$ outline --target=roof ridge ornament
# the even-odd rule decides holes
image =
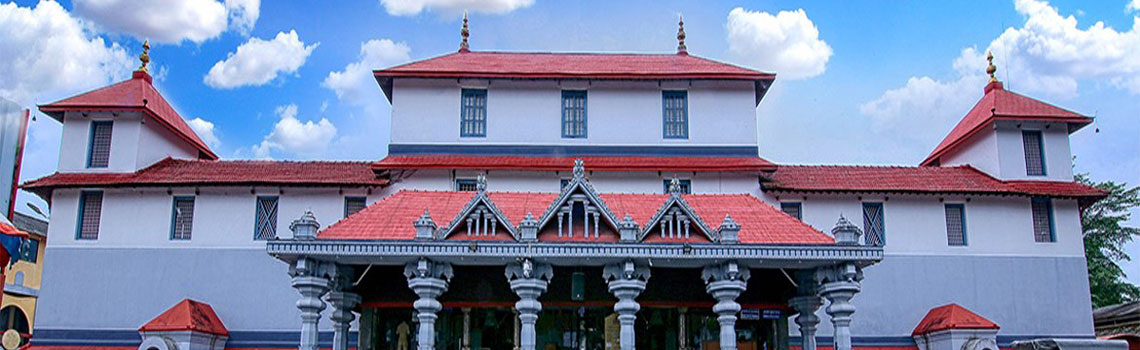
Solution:
[[[682,190],[680,182],[675,173],[669,183],[668,191],[670,195],[676,196],[680,196],[682,194]]]
[[[572,172],[574,179],[585,179],[584,161],[581,159],[575,159]]]
[[[468,40],[469,36],[468,17],[467,10],[464,11],[462,22],[462,27],[460,33],[462,39],[460,45],[459,52],[469,52],[469,44]]]
[[[477,176],[476,181],[476,191],[481,194],[486,192],[487,180],[485,174],[481,174]]]
[[[143,52],[139,55],[139,59],[141,64],[137,71],[144,72],[148,72],[148,68],[147,66],[150,61],[149,52],[150,47],[148,39],[144,39],[143,48]]]
[[[679,15],[679,21],[678,23],[679,27],[678,31],[677,36],[678,41],[677,54],[682,55],[687,55],[687,48],[685,42],[686,34],[684,28],[683,15]]]
[[[987,51],[987,57],[988,65],[986,69],[986,73],[988,74],[990,78],[989,83],[998,82],[995,76],[997,69],[993,62],[994,56],[992,55],[992,51]]]

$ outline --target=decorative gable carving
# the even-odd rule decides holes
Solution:
[[[575,222],[582,226],[582,238],[601,238],[602,221],[605,221],[607,230],[616,233],[619,220],[613,213],[589,182],[581,159],[576,159],[573,169],[572,177],[556,199],[546,210],[538,221],[538,230],[540,231],[557,220],[557,237],[573,238],[575,234]]]
[[[641,241],[650,235],[660,235],[661,239],[668,241],[690,241],[694,235],[701,235],[712,242],[716,241],[716,231],[712,230],[696,213],[683,197],[679,180],[675,177],[670,181],[669,190],[669,197],[645,225],[637,240]]]
[[[481,239],[493,239],[497,237],[500,228],[507,232],[511,238],[518,240],[517,230],[510,221],[489,197],[486,191],[486,177],[481,175],[477,178],[476,193],[451,222],[437,233],[437,239],[445,239],[453,235],[461,227],[465,227],[464,238]]]

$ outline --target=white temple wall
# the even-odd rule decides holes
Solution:
[[[147,120],[138,112],[119,112],[113,115],[109,112],[89,112],[86,117],[81,112],[67,112],[64,117],[62,131],[61,150],[69,150],[60,154],[58,168],[60,172],[133,172],[169,156],[174,158],[193,159],[198,158],[198,150],[189,144],[179,139],[155,120]],[[106,168],[88,168],[87,163],[91,133],[91,120],[113,120],[109,163]]]
[[[1072,160],[1067,128],[1065,124],[1047,124],[1036,122],[1022,122],[1002,121],[980,131],[955,149],[942,157],[942,166],[970,165],[994,177],[1004,180],[1044,180],[1073,181]],[[1045,176],[1027,176],[1025,161],[1025,153],[1022,130],[1036,130],[1042,132],[1043,159],[1045,163]]]
[[[995,178],[1000,178],[1001,174],[1001,168],[997,140],[997,132],[992,128],[985,128],[968,139],[956,148],[946,153],[942,158],[941,166],[952,166],[969,165]]]
[[[464,79],[396,79],[392,95],[392,144],[452,144],[456,143],[522,145],[720,145],[753,146],[757,145],[754,85],[750,82],[711,81],[629,82],[586,81],[519,81]],[[689,136],[687,140],[664,139],[662,133],[662,90],[689,90]],[[461,88],[487,88],[487,137],[459,137]],[[563,90],[587,90],[587,139],[561,138],[561,94]]]
[[[600,193],[664,193],[664,181],[671,180],[675,174],[679,179],[687,179],[691,181],[693,193],[744,193],[756,195],[759,179],[756,174],[749,172],[606,172],[599,171],[588,174],[591,183]],[[571,178],[569,169],[561,172],[546,171],[541,172],[529,171],[493,170],[486,172],[488,191],[509,191],[556,192],[560,191],[560,180]],[[455,190],[455,178],[474,179],[483,171],[471,170],[418,170],[387,187],[384,193],[394,193],[400,189],[408,189],[446,191]]]

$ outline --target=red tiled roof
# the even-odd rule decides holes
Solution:
[[[192,145],[199,150],[204,158],[213,160],[218,158],[213,152],[196,134],[177,112],[154,87],[150,75],[144,72],[135,71],[131,79],[38,107],[41,111],[58,120],[62,120],[63,112],[70,111],[140,111],[156,120],[176,135]]]
[[[773,80],[775,75],[685,54],[576,53],[547,53],[471,51],[453,53],[375,71],[374,75],[379,78],[390,77],[481,78],[578,78],[601,79],[721,79],[744,80]]]
[[[999,329],[1000,327],[991,321],[957,304],[951,303],[930,310],[913,331],[911,335],[918,335],[927,334],[938,331],[952,329]]]
[[[55,188],[68,187],[128,187],[188,185],[208,186],[213,185],[257,185],[266,184],[303,186],[331,186],[335,185],[384,186],[388,180],[376,177],[368,162],[310,162],[238,160],[227,161],[207,160],[188,160],[168,158],[133,173],[57,173],[24,183],[21,188],[41,194],[49,192]]]
[[[1019,94],[1004,89],[1000,82],[994,82],[986,87],[986,93],[922,163],[922,165],[938,165],[941,156],[966,140],[996,120],[1019,120],[1053,122],[1075,124],[1076,128],[1070,126],[1070,132],[1092,122],[1092,118]]]
[[[479,169],[490,170],[499,169],[545,171],[564,171],[571,168],[575,159],[582,159],[591,171],[748,171],[771,170],[776,165],[760,157],[654,157],[650,156],[634,157],[612,156],[564,157],[496,156],[445,155],[410,155],[406,156],[389,156],[373,164],[374,169]]]
[[[415,238],[415,229],[412,223],[427,209],[435,222],[441,227],[447,225],[474,196],[474,192],[402,190],[328,227],[317,235],[322,239],[370,240],[409,240]],[[726,214],[730,214],[741,226],[740,239],[742,243],[763,244],[828,244],[834,242],[831,237],[793,218],[747,194],[701,194],[683,196],[697,214],[714,230],[718,227]],[[557,197],[557,193],[517,192],[488,192],[489,197],[515,226],[528,212],[538,218]],[[645,224],[662,204],[667,196],[659,194],[599,194],[618,218],[628,213],[640,224]]]
[[[228,336],[228,331],[209,304],[187,299],[185,299],[139,328],[139,332],[172,331],[193,331],[217,335]]]
[[[1047,181],[1032,180],[1004,181],[999,180],[968,166],[941,167],[937,166],[908,167],[892,166],[834,166],[780,165],[775,172],[768,175],[768,181],[762,184],[765,190],[803,192],[874,192],[897,193],[963,193],[1021,195],[1036,195],[1096,200],[1107,194],[1102,190],[1075,182]]]

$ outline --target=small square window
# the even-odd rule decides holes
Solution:
[[[172,223],[171,240],[187,240],[191,239],[194,213],[194,197],[174,197],[173,202]]]
[[[345,197],[345,204],[344,217],[352,216],[351,215],[364,209],[367,205],[367,201],[366,197]]]
[[[569,184],[570,183],[570,179],[560,179],[560,190],[563,189],[565,189]]]
[[[802,203],[798,202],[781,202],[780,205],[782,211],[787,214],[799,220],[802,220]]]
[[[455,179],[455,191],[477,191],[477,180],[473,179]]]
[[[691,179],[679,179],[680,191],[683,194],[691,194]],[[671,179],[663,180],[663,192],[667,194],[669,193],[669,188]]]

